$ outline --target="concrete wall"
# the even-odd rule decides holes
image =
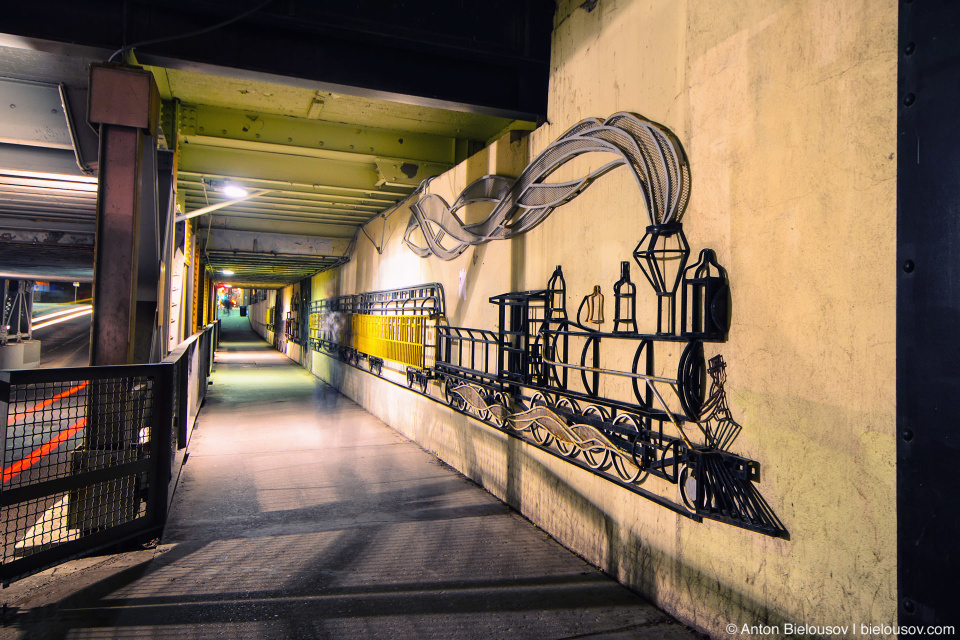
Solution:
[[[670,0],[575,2],[559,2],[553,44],[549,122],[523,141],[503,140],[434,181],[430,189],[452,201],[461,188],[484,173],[518,174],[526,162],[580,118],[632,110],[671,128],[686,146],[693,177],[693,195],[683,223],[693,251],[712,246],[731,277],[734,318],[727,344],[709,345],[707,357],[719,351],[727,361],[729,405],[744,429],[732,450],[762,463],[760,490],[790,532],[790,540],[775,539],[714,522],[696,523],[437,404],[315,353],[307,365],[375,414],[505,500],[566,545],[684,621],[723,638],[726,624],[860,625],[896,623],[895,424],[895,117],[897,10],[895,2],[760,1],[733,4]],[[497,320],[486,298],[500,292],[543,287],[556,264],[563,264],[571,312],[596,283],[608,293],[647,225],[641,198],[628,172],[620,169],[602,179],[536,229],[517,239],[473,248],[452,262],[417,258],[399,242],[409,213],[401,209],[387,219],[381,256],[362,235],[348,266],[313,279],[314,298],[436,281],[445,286],[449,324],[494,328]],[[652,299],[634,267],[641,322],[650,327]],[[555,176],[556,181],[582,176],[590,161],[575,161]],[[381,221],[372,222],[371,235],[379,238]]]
[[[274,338],[273,325],[267,323],[268,310],[276,305],[278,295],[278,291],[267,291],[265,300],[249,305],[247,311],[251,326],[256,332],[268,342],[273,344]]]

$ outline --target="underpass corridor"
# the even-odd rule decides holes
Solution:
[[[0,638],[692,638],[699,636],[580,559],[483,490],[282,355],[251,331],[246,317],[224,317],[214,379],[197,422],[163,537],[155,548],[76,560],[13,584],[3,592],[4,620]]]

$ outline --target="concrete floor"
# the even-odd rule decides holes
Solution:
[[[493,497],[269,347],[247,328],[247,318],[225,317],[214,382],[201,413],[161,545],[155,549],[75,561],[13,585],[1,595],[9,607],[0,638],[405,638],[523,638],[684,639],[700,637],[565,549]]]

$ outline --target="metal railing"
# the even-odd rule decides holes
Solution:
[[[428,316],[399,316],[354,314],[352,318],[354,347],[360,352],[376,357],[419,368],[424,368]]]
[[[161,533],[191,432],[206,391],[220,328],[212,323],[177,347],[162,363],[154,364],[0,371],[0,414],[7,424],[2,433],[3,470],[0,485],[0,524],[3,536],[0,552],[0,581],[6,583],[75,557],[134,538],[149,539]]]

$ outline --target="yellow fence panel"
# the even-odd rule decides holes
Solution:
[[[428,316],[387,316],[354,314],[352,319],[354,348],[358,351],[369,355],[419,368],[424,366],[425,343]]]

